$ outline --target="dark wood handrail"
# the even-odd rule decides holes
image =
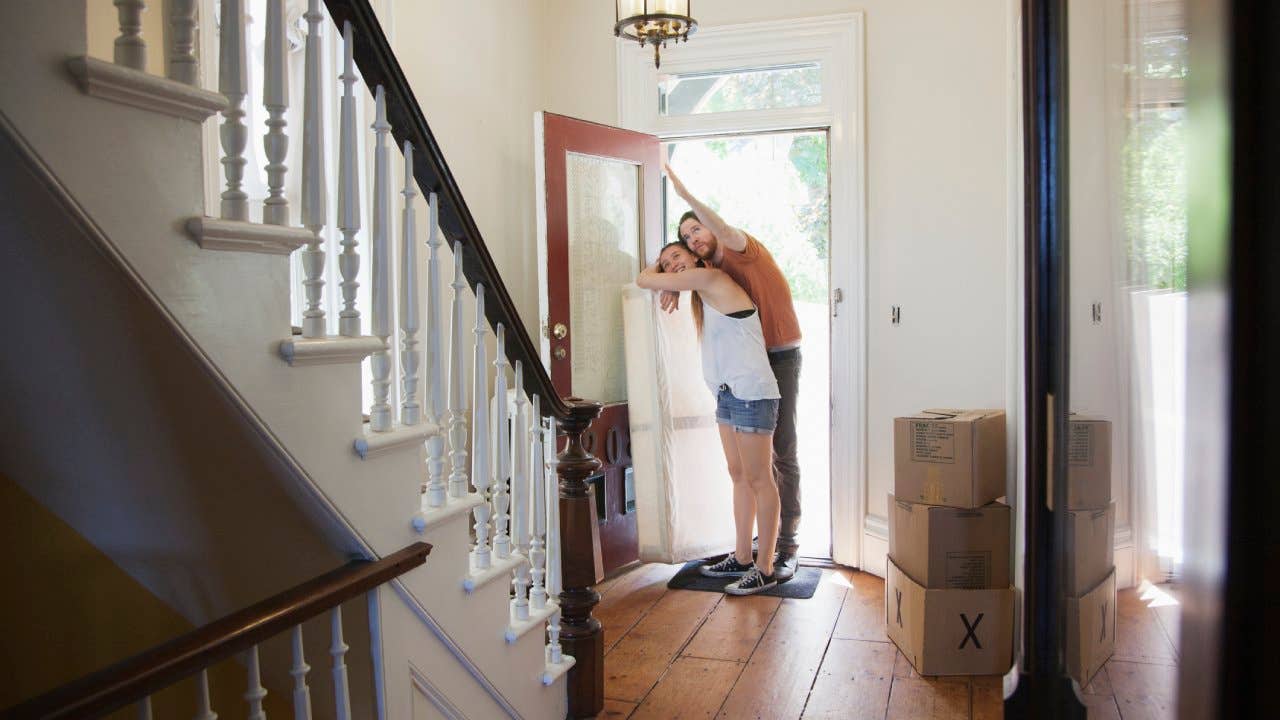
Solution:
[[[395,578],[424,563],[432,547],[427,543],[417,542],[378,561],[355,561],[132,657],[1,712],[0,717],[6,720],[98,717],[132,704],[205,668],[262,642]]]
[[[524,389],[541,397],[541,410],[558,418],[568,418],[572,409],[557,392],[541,360],[538,348],[525,327],[436,140],[368,0],[324,0],[330,15],[340,33],[346,20],[352,23],[354,42],[353,58],[371,93],[378,84],[384,87],[388,120],[398,147],[408,140],[414,147],[414,177],[424,195],[435,191],[439,198],[439,226],[450,243],[461,242],[464,273],[471,288],[482,282],[486,291],[485,314],[491,326],[504,323],[508,361],[522,361]]]

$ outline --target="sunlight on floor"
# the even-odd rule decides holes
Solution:
[[[1161,587],[1144,580],[1141,585],[1137,589],[1141,600],[1149,607],[1178,606],[1180,604],[1176,598]]]

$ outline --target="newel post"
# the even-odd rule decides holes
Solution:
[[[603,706],[603,638],[601,624],[590,614],[599,600],[599,594],[591,588],[603,578],[602,560],[598,554],[598,529],[589,497],[587,479],[600,469],[602,463],[583,448],[582,434],[603,409],[600,403],[568,397],[570,415],[557,420],[559,433],[567,437],[565,448],[557,457],[562,563],[562,591],[559,597],[562,614],[561,642],[564,654],[573,656],[576,662],[568,674],[568,715],[573,718],[592,717],[600,713]]]

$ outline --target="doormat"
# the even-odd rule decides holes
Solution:
[[[709,562],[717,561],[724,556],[720,556],[707,560],[697,560],[686,563],[668,583],[667,587],[671,589],[680,589],[724,593],[724,587],[735,580],[735,578],[719,578],[702,576],[698,568]],[[797,568],[795,575],[788,581],[781,583],[766,591],[756,594],[761,595],[797,599],[809,599],[814,595],[822,574],[820,568],[803,566]]]

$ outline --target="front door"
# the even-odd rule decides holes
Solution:
[[[622,312],[622,287],[633,281],[648,258],[655,258],[661,246],[660,148],[656,137],[539,111],[535,117],[535,161],[537,173],[542,358],[559,393],[604,402],[604,411],[584,436],[585,448],[604,463],[600,472],[593,480],[603,567],[605,573],[638,559],[638,535],[632,482]]]

